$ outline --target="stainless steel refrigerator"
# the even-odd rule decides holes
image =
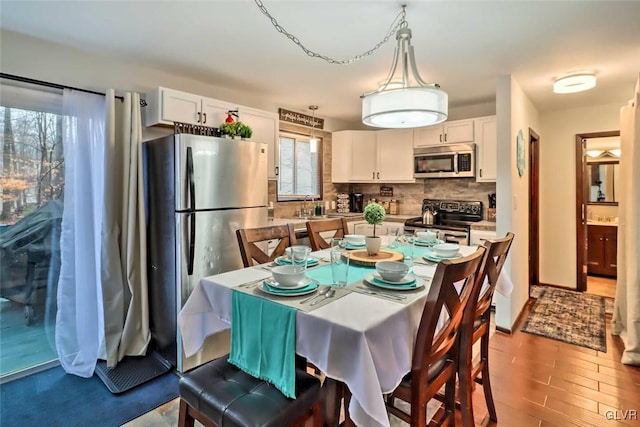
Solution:
[[[265,226],[267,222],[267,145],[263,143],[186,134],[177,134],[145,142],[143,147],[147,228],[150,325],[152,336],[152,347],[173,364],[179,372],[184,372],[228,351],[228,334],[210,338],[202,351],[187,359],[183,353],[177,319],[178,313],[201,278],[243,267],[235,233],[237,229]]]

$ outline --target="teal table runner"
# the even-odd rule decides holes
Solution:
[[[308,270],[306,273],[307,277],[318,280],[320,284],[327,285],[333,284],[331,265],[326,265],[318,268]],[[372,267],[349,265],[347,283],[350,284],[362,280],[367,274],[371,274],[376,269]]]
[[[287,397],[295,399],[295,356],[296,334],[296,309],[262,298],[233,290],[232,295],[232,319],[230,356],[228,361],[242,370],[255,377],[271,383]]]

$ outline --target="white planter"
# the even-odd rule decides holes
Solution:
[[[377,236],[368,236],[366,237],[365,238],[366,248],[369,255],[376,255],[380,252],[381,244],[381,238]]]

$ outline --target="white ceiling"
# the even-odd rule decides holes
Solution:
[[[374,54],[352,65],[332,65],[318,59],[311,58],[275,29],[253,1],[100,1],[3,1],[0,7],[1,28],[162,69],[201,81],[254,92],[281,105],[304,111],[310,103],[319,105],[318,116],[358,122],[361,112],[359,95],[374,89],[387,75],[396,42],[393,38]],[[494,101],[497,76],[512,74],[540,111],[609,103],[622,103],[630,97],[640,66],[640,2],[478,1],[415,1],[408,1],[407,20],[412,30],[418,68],[424,80],[438,83],[449,95],[451,108]],[[286,1],[264,0],[265,5],[283,27],[298,37],[309,49],[341,59],[364,52],[381,40],[400,8],[399,1]],[[552,94],[553,78],[568,72],[583,69],[596,71],[598,78],[597,87],[587,92],[565,95]]]

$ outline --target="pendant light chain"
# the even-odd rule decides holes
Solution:
[[[372,54],[388,41],[390,37],[396,33],[399,28],[408,26],[405,18],[406,16],[405,5],[402,6],[402,11],[394,18],[386,35],[383,39],[372,48],[362,54],[356,55],[349,59],[343,60],[338,60],[315,52],[305,47],[299,39],[294,35],[286,31],[269,12],[264,5],[261,0],[254,0],[256,4],[262,13],[269,18],[276,30],[288,38],[305,52],[310,57],[322,59],[332,64],[336,64],[340,65],[351,64]]]

